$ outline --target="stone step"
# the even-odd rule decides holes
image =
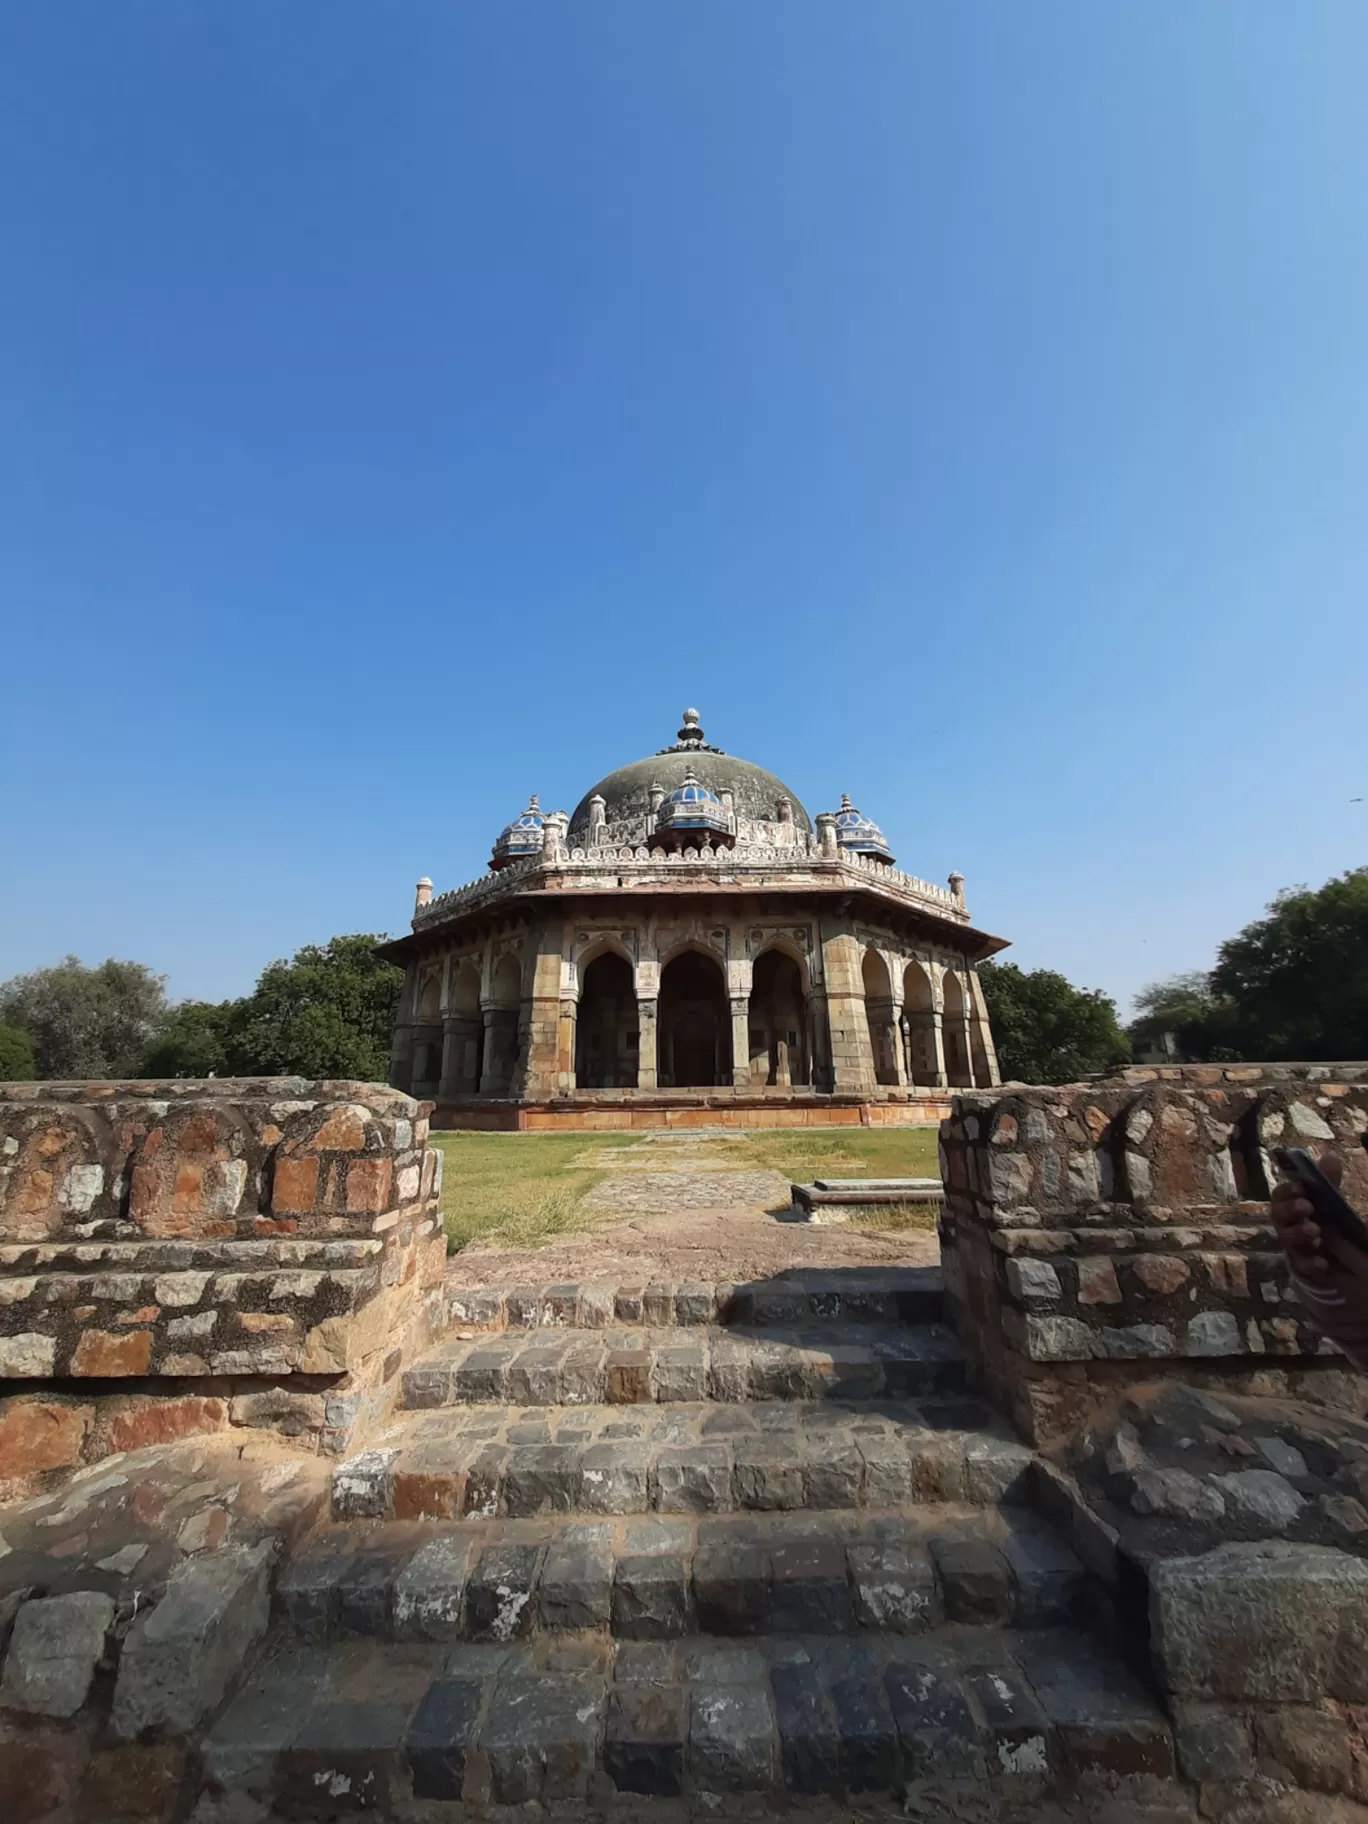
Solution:
[[[1179,1816],[1169,1726],[1154,1701],[1110,1656],[1078,1631],[960,1628],[930,1636],[777,1634],[752,1640],[621,1641],[550,1634],[508,1643],[381,1645],[370,1639],[315,1646],[278,1635],[201,1745],[203,1790],[221,1806],[243,1805],[253,1817],[414,1816],[423,1802],[602,1807],[621,1795],[697,1798],[705,1810],[743,1802],[744,1795],[899,1795],[909,1816],[1028,1816],[1045,1799],[1066,1803],[1068,1818]],[[1129,1799],[1175,1811],[1130,1810]]]
[[[565,1407],[456,1406],[401,1416],[369,1449],[337,1465],[330,1494],[334,1519],[442,1519],[568,1513],[592,1515],[897,1507],[943,1501],[988,1505],[1023,1499],[1033,1457],[981,1401],[965,1396],[907,1401],[777,1401],[734,1404],[683,1402],[660,1406],[589,1405]]]
[[[696,1632],[731,1636],[779,1633],[842,1634],[869,1629],[921,1635],[947,1622],[1031,1627],[1083,1622],[1094,1591],[1082,1565],[1046,1524],[1022,1509],[987,1510],[945,1505],[879,1515],[850,1512],[570,1521],[552,1515],[537,1519],[338,1526],[323,1529],[293,1558],[276,1585],[276,1610],[283,1627],[315,1643],[357,1635],[401,1642],[516,1639],[545,1631],[600,1631],[631,1640],[672,1639]]]
[[[944,1317],[943,1279],[939,1267],[790,1269],[767,1280],[741,1283],[702,1281],[674,1282],[566,1282],[480,1287],[459,1284],[459,1262],[444,1286],[448,1326],[473,1332],[539,1329],[610,1329],[639,1326],[764,1325],[937,1323]]]
[[[964,1386],[966,1358],[958,1339],[943,1325],[771,1326],[753,1331],[705,1324],[691,1329],[645,1327],[633,1330],[572,1330],[450,1339],[403,1374],[402,1403],[409,1411],[476,1402],[531,1406],[795,1400],[905,1398]]]

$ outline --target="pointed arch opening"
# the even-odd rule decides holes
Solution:
[[[903,1028],[905,1039],[907,1081],[916,1087],[939,1087],[943,1081],[943,1074],[937,1054],[934,992],[930,974],[920,962],[914,959],[907,963],[903,979]]]
[[[582,973],[576,1028],[576,1086],[589,1089],[635,1088],[638,1080],[639,1029],[634,977],[630,964],[614,950],[599,954]]]
[[[811,1051],[808,1007],[802,971],[796,959],[775,945],[761,953],[754,963],[749,1008],[749,1080],[753,1087],[807,1086],[811,1081]]]
[[[899,1079],[895,1050],[901,1041],[894,1021],[892,987],[888,968],[881,954],[870,946],[865,950],[862,961],[862,976],[865,1010],[876,1082],[885,1086],[897,1085]]]
[[[715,958],[696,949],[685,950],[668,962],[661,973],[658,1012],[659,1081],[663,1087],[712,1087],[732,1082],[731,1024],[724,972]]]
[[[943,980],[944,1011],[943,1016],[943,1036],[947,1074],[950,1085],[958,1087],[970,1087],[973,1083],[968,1041],[966,1016],[968,1009],[964,986],[958,972],[946,970]]]

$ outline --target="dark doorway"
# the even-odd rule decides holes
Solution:
[[[636,1088],[638,1079],[639,1028],[633,972],[626,960],[612,952],[596,958],[584,972],[576,1028],[576,1086],[582,1088]]]
[[[665,1087],[704,1087],[731,1083],[731,1037],[729,1008],[723,974],[718,962],[698,952],[686,951],[668,964],[662,974],[659,1001],[660,1082]]]

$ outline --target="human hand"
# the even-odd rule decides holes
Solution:
[[[1368,1296],[1368,1256],[1316,1222],[1313,1206],[1294,1179],[1277,1185],[1271,1197],[1271,1211],[1277,1235],[1294,1275],[1310,1284],[1329,1290],[1349,1291],[1352,1286],[1358,1298]],[[1321,1171],[1337,1188],[1342,1180],[1342,1162],[1333,1153],[1325,1153],[1317,1160]]]

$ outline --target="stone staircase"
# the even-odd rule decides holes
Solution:
[[[602,1807],[670,1797],[701,1807],[900,1800],[924,1816],[1025,1817],[1047,1799],[1082,1819],[1102,1804],[1160,1803],[1185,1816],[1165,1717],[1111,1648],[1108,1606],[1084,1568],[1032,1507],[1032,1455],[964,1384],[964,1359],[943,1318],[936,1274],[895,1270],[793,1273],[761,1286],[549,1286],[450,1294],[450,1337],[402,1377],[402,1408],[386,1434],[333,1472],[331,1517],[280,1574],[267,1653],[203,1744],[207,1788],[252,1797],[277,1817],[442,1816],[441,1803]]]

